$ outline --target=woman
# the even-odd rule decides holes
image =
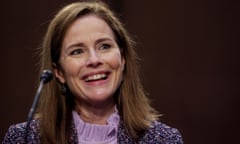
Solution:
[[[137,56],[134,49],[134,43],[121,23],[110,9],[103,2],[76,2],[65,7],[59,11],[50,24],[44,40],[41,52],[41,67],[40,72],[44,69],[51,69],[54,73],[55,77],[45,88],[42,94],[35,120],[31,121],[26,140],[32,143],[56,143],[60,144],[69,143],[97,143],[108,144],[155,143],[183,143],[180,133],[177,130],[157,121],[159,115],[150,105],[148,99],[144,93],[142,85],[140,82],[137,69]],[[21,123],[10,127],[4,139],[3,143],[24,143],[24,136],[26,132],[26,123]]]

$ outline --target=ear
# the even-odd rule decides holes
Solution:
[[[122,71],[124,71],[125,67],[125,59],[126,58],[122,57]]]
[[[65,80],[64,75],[62,70],[59,66],[58,67],[56,63],[52,63],[54,74],[58,81],[63,84],[65,83]]]
[[[121,57],[122,67],[122,71],[124,71],[125,67],[125,59],[123,55],[123,50],[124,50],[121,46],[120,51]]]

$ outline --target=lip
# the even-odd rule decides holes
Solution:
[[[100,71],[90,72],[86,74],[83,75],[81,79],[84,80],[88,77],[93,75],[100,74],[106,74],[108,78],[108,76],[109,76],[111,72],[110,71],[102,70]]]

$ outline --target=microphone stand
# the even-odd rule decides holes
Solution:
[[[48,82],[52,79],[52,74],[50,70],[44,70],[40,78],[40,83],[34,98],[34,100],[31,107],[28,115],[26,124],[26,128],[25,143],[29,142],[28,141],[27,139],[29,131],[30,125],[30,123],[32,119],[36,109],[36,107],[38,103],[41,92],[44,84]]]

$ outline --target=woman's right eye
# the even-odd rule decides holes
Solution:
[[[81,49],[76,49],[72,51],[71,50],[70,55],[77,55],[82,53],[84,51]]]

